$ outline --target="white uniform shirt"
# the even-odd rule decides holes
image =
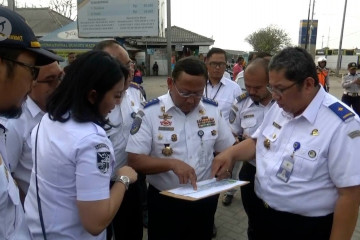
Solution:
[[[155,157],[159,157],[164,159],[171,158],[182,160],[195,169],[198,181],[210,179],[212,161],[214,152],[220,152],[232,145],[235,141],[228,125],[220,115],[218,107],[211,104],[200,101],[199,105],[191,112],[186,115],[178,108],[174,104],[169,93],[158,98],[159,102],[145,108],[140,128],[137,133],[130,135],[126,151],[132,153],[149,155]],[[147,175],[147,181],[159,190],[165,190],[180,187],[178,178],[174,172],[170,171],[156,174]],[[170,156],[166,156],[162,153],[166,145],[171,148],[173,152]],[[197,124],[203,126],[206,120],[213,123],[212,126],[200,127]],[[204,132],[202,138],[199,135],[200,130]],[[142,115],[140,110],[138,115]],[[201,123],[197,122],[202,119]]]
[[[9,131],[7,135],[7,154],[9,161],[10,168],[14,175],[17,180],[19,186],[22,191],[26,194],[29,186],[32,167],[33,167],[33,163],[31,153],[31,132],[34,127],[41,119],[44,114],[45,114],[29,96],[26,101],[22,107],[23,112],[21,116],[17,119],[9,119],[7,123],[7,127]]]
[[[356,73],[355,75],[348,74],[343,77],[342,82],[342,87],[343,87],[345,91],[344,93],[360,93],[360,85],[355,83],[353,83],[353,81],[359,78],[360,78],[360,74]]]
[[[213,87],[208,79],[206,86],[204,90],[204,96],[218,102],[218,107],[226,121],[229,119],[229,114],[231,107],[234,102],[235,98],[240,95],[242,91],[239,86],[233,81],[227,78],[223,77],[217,85],[214,86]]]
[[[229,119],[230,126],[233,133],[238,136],[243,135],[250,136],[255,133],[257,129],[261,124],[263,120],[265,115],[272,105],[274,101],[271,101],[265,106],[261,104],[255,104],[251,98],[247,96],[243,98],[241,96],[237,97],[232,108],[230,112]],[[249,162],[255,166],[255,159]]]
[[[5,120],[1,118],[0,121],[0,156],[1,160],[0,167],[0,239],[7,239],[11,240],[26,239],[24,240],[30,239],[29,231],[25,221],[23,209],[20,201],[19,190],[15,183],[14,179],[13,179],[9,169],[8,163],[6,159],[6,151],[5,147],[6,137],[7,131],[4,126],[6,126]]]
[[[285,112],[276,104],[269,110],[262,124],[252,137],[257,138],[256,150],[257,170],[255,184],[255,189],[258,196],[275,209],[305,216],[324,216],[333,212],[338,198],[338,188],[360,185],[360,172],[359,155],[356,150],[360,145],[360,122],[358,117],[353,117],[353,112],[344,104],[340,104],[337,99],[320,88],[316,96],[302,114],[294,118],[289,114]],[[287,183],[279,179],[276,175],[279,168],[284,159],[289,159],[294,150],[293,142],[300,142],[300,148],[294,153],[294,164],[292,173]],[[267,138],[270,145],[268,149],[264,146]],[[346,113],[343,120],[338,115],[342,112]],[[333,112],[330,108],[334,107],[338,113]]]
[[[111,128],[107,133],[107,134],[113,145],[115,156],[115,165],[113,173],[113,177],[116,173],[116,170],[126,165],[127,165],[127,153],[125,150],[130,133],[131,126],[134,118],[141,105],[140,99],[139,97],[135,98],[133,93],[140,92],[140,91],[134,88],[129,88],[124,96],[120,105],[116,105],[115,107],[108,116],[111,123],[113,123],[116,127]],[[130,91],[129,89],[135,89]]]
[[[246,89],[244,81],[244,70],[240,72],[237,76],[235,80],[235,81],[239,86],[242,89],[240,90],[246,91]]]
[[[106,230],[95,237],[86,231],[81,223],[76,201],[94,201],[108,199],[110,195],[109,183],[114,159],[114,155],[112,145],[103,128],[93,123],[79,123],[71,119],[63,123],[50,120],[46,113],[41,121],[37,140],[38,150],[38,183],[44,221],[46,232],[48,239],[106,239]],[[39,217],[35,181],[35,169],[33,169],[31,177],[30,186],[25,201],[26,219],[34,239],[43,239]],[[35,142],[37,126],[33,129],[32,136],[32,146],[35,146]],[[35,147],[33,147],[32,154],[34,161]]]
[[[133,82],[132,81],[128,89],[126,90],[127,94],[132,102],[134,103],[134,106],[140,106],[141,103],[145,101],[144,97],[141,91],[140,90],[140,86],[137,84]]]

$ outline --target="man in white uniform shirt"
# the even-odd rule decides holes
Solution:
[[[40,44],[37,40],[33,32],[20,15],[4,7],[0,7],[1,38],[0,41],[0,130],[0,239],[8,239],[12,240],[23,239],[31,239],[29,233],[28,228],[25,222],[23,209],[20,200],[19,191],[17,185],[10,172],[9,163],[7,157],[5,145],[7,138],[8,131],[6,128],[6,122],[5,118],[11,118],[18,117],[21,113],[21,106],[31,88],[32,82],[36,80],[39,72],[39,68],[34,66],[46,65],[55,60],[62,60],[62,58],[45,50],[40,48]]]
[[[158,192],[190,184],[196,189],[196,182],[210,178],[210,169],[215,152],[220,152],[233,144],[235,140],[231,133],[229,126],[221,116],[216,102],[210,99],[205,98],[201,100],[207,78],[207,71],[204,63],[193,57],[181,59],[176,64],[171,77],[167,80],[169,92],[159,98],[149,101],[144,107],[144,111],[139,111],[134,121],[126,150],[129,154],[129,165],[138,171],[145,173],[149,182],[148,197],[148,207],[149,215],[148,234],[149,240],[156,239],[211,239],[215,213],[218,195],[213,196],[193,202],[176,199],[159,194]],[[229,178],[230,172],[225,173]]]
[[[22,203],[24,200],[29,186],[31,173],[33,163],[31,153],[31,132],[35,125],[39,122],[46,111],[46,100],[59,84],[63,75],[63,72],[56,60],[53,63],[40,67],[39,75],[37,81],[34,81],[32,85],[32,89],[22,107],[22,115],[17,119],[9,119],[7,123],[7,127],[9,130],[7,137],[7,152],[11,171],[18,183],[20,189]]]
[[[261,124],[266,114],[274,102],[271,93],[266,89],[269,82],[268,68],[269,58],[257,58],[248,64],[245,73],[245,86],[247,90],[247,93],[243,94],[237,98],[231,110],[229,118],[230,126],[234,135],[238,137],[239,141],[249,138],[257,129]],[[244,162],[239,174],[237,177],[243,181],[249,181],[250,183],[241,187],[241,197],[244,208],[248,217],[248,239],[253,240],[254,224],[256,224],[256,220],[262,217],[258,206],[261,202],[254,192],[254,181],[256,170],[255,159],[248,162]],[[231,199],[233,192],[227,192],[225,196]],[[236,173],[233,172],[233,178]],[[240,161],[235,164],[241,163]]]
[[[129,68],[130,72],[129,78],[125,81],[124,88],[125,90],[120,104],[117,104],[108,116],[109,120],[115,126],[107,131],[107,135],[112,143],[113,145],[115,157],[115,164],[112,178],[116,172],[116,170],[128,164],[127,159],[127,154],[125,151],[126,146],[130,132],[132,122],[144,99],[137,85],[131,82],[134,75],[134,64],[126,50],[115,40],[105,40],[97,44],[94,49],[105,51]],[[124,197],[123,201],[117,213],[107,231],[107,239],[110,240],[114,234],[115,239],[122,239],[142,240],[143,232],[141,192],[141,183],[145,184],[145,179],[139,176],[138,181],[130,185],[130,186]],[[112,180],[111,185],[114,183]]]
[[[207,54],[206,61],[206,65],[208,70],[208,74],[209,78],[205,87],[204,92],[204,96],[218,102],[219,108],[225,120],[229,120],[229,113],[232,105],[236,97],[238,97],[242,92],[239,86],[235,82],[223,76],[226,68],[226,64],[227,60],[226,53],[223,49],[216,48],[212,48]]]
[[[357,220],[360,201],[360,167],[358,154],[356,150],[360,144],[360,120],[352,110],[333,96],[329,94],[320,86],[316,71],[316,67],[312,57],[306,50],[296,47],[291,47],[283,50],[273,57],[269,65],[269,83],[268,88],[276,102],[266,115],[262,124],[251,137],[219,154],[214,161],[212,174],[220,175],[237,160],[252,160],[256,156],[256,166],[255,189],[256,195],[263,201],[262,208],[262,217],[257,222],[254,229],[255,239],[291,239],[295,240],[306,239],[322,240],[335,239],[351,239]]]

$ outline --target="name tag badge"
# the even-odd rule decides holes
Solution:
[[[291,159],[287,159],[283,160],[279,169],[277,172],[276,176],[281,180],[286,183],[287,183],[290,178],[291,175],[293,170],[294,165],[294,161],[293,158],[289,158]]]

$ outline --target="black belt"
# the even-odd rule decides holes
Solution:
[[[360,95],[358,93],[354,93],[346,92],[348,93],[344,93],[347,95],[353,97],[357,97]]]

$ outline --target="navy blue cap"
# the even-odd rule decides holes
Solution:
[[[357,64],[354,62],[352,62],[348,64],[348,69],[357,69]]]
[[[55,61],[64,61],[63,58],[46,50],[42,48],[35,35],[30,27],[25,21],[22,16],[9,9],[4,7],[0,7],[0,47],[5,47],[18,49],[22,49],[30,51],[37,55],[36,60],[36,65],[40,66],[44,65],[49,64]]]

